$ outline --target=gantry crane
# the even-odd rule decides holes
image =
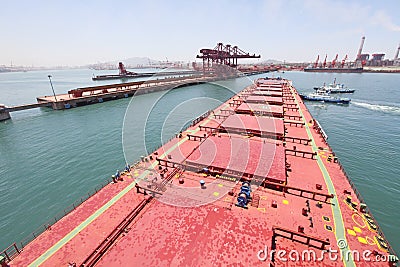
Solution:
[[[319,55],[318,55],[316,60],[314,64],[314,68],[317,68],[318,67]]]
[[[361,42],[359,49],[357,54],[356,61],[359,61],[361,58],[362,51],[365,40],[365,36],[363,36]]]
[[[212,49],[201,49],[200,51],[201,55],[197,55],[197,58],[203,59],[203,72],[213,71],[213,64],[225,65],[230,67],[237,68],[237,60],[240,58],[260,58],[260,55],[254,55],[256,54],[251,55],[238,48],[237,46],[225,45],[223,43],[219,43]]]
[[[336,64],[338,58],[338,54],[336,54],[336,56],[333,60],[331,64],[331,67],[334,68]]]
[[[345,64],[345,62],[348,58],[348,57],[347,53],[341,62],[341,68],[343,68]]]
[[[126,69],[123,63],[121,62],[119,62],[119,74],[120,76],[131,75],[136,74],[136,73],[128,71]]]

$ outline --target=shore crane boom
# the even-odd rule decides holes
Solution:
[[[318,67],[319,55],[318,55],[316,60],[314,64],[314,68],[317,68]]]
[[[338,54],[335,55],[337,56],[333,59],[332,64],[332,68],[334,68],[336,64],[338,58]]]
[[[345,62],[348,58],[348,57],[347,53],[341,62],[341,67],[343,68],[345,64]]]

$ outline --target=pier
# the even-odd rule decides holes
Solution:
[[[42,102],[44,103],[25,104],[14,106],[8,107],[4,105],[0,105],[0,121],[6,120],[11,118],[10,113],[11,112],[24,110],[36,108],[41,107],[50,107],[51,105],[51,103],[46,103]]]
[[[67,93],[49,96],[41,96],[37,97],[37,103],[14,106],[10,107],[0,104],[0,121],[11,119],[11,112],[24,110],[41,107],[48,107],[54,110],[62,110],[119,99],[131,97],[135,95],[139,95],[192,85],[222,80],[263,73],[264,71],[253,71],[249,72],[220,76],[212,75],[193,75],[184,77],[162,78],[144,81],[139,81],[123,83],[118,83],[106,85],[77,88],[70,90]]]

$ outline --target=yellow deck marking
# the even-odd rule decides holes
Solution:
[[[281,201],[283,202],[282,203],[286,205],[290,204],[289,203],[289,201],[285,199]]]
[[[388,252],[388,250],[381,246],[381,245],[376,236],[374,237],[376,244],[380,250],[384,252]],[[385,244],[386,244],[386,242],[382,242]]]
[[[217,195],[218,197],[220,193],[218,192],[214,192],[213,195],[217,197]]]
[[[347,232],[349,235],[356,236],[356,235],[355,231],[351,229],[347,229]]]
[[[223,187],[223,184],[218,184],[218,187]]]
[[[362,233],[362,230],[358,227],[354,226],[353,228],[355,232],[360,233]]]
[[[367,240],[366,239],[362,237],[358,237],[358,241],[363,244],[368,244]]]
[[[377,232],[377,229],[375,229],[371,228],[370,224],[369,223],[365,224],[367,225],[369,230],[372,232]],[[372,222],[372,226],[373,224],[376,228],[377,227],[375,223]]]
[[[266,200],[267,198],[267,196],[260,196],[260,200]]]
[[[335,196],[331,201],[332,205],[331,206],[333,216],[334,228],[334,233],[337,241],[340,240],[344,240],[348,244],[345,233],[345,228],[343,219],[338,199]],[[317,156],[316,159],[328,189],[328,193],[337,196],[334,185],[326,168],[320,156]],[[311,144],[313,152],[318,152],[318,148],[315,142],[314,138],[312,134],[309,126],[305,123],[305,129],[310,140],[311,140]],[[293,87],[290,87],[290,90],[295,100],[295,102],[299,108],[298,110],[300,114],[304,121],[306,121],[305,117],[298,101],[293,91]],[[344,258],[342,263],[346,266],[356,267],[354,260],[351,256],[347,262]],[[348,245],[346,248],[342,249],[344,253],[349,253],[350,248]]]
[[[266,208],[264,207],[262,208],[257,208],[257,210],[263,213],[267,212],[266,211]]]
[[[352,203],[348,203],[344,198],[343,201],[348,207],[354,211],[356,211],[358,210],[354,208],[351,204]]]

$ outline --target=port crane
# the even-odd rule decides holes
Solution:
[[[318,55],[316,60],[314,64],[314,68],[317,68],[318,67],[319,55]]]
[[[119,62],[119,75],[121,76],[128,75],[132,75],[136,74],[136,73],[128,71],[126,69],[123,63],[121,62]]]
[[[233,46],[233,47],[229,44],[225,45],[222,43],[218,43],[213,49],[209,49],[205,48],[200,50],[201,55],[197,55],[196,58],[201,58],[203,61],[203,71],[211,71],[216,68],[213,68],[213,64],[223,65],[235,68],[237,67],[237,60],[244,58],[259,58],[262,56],[253,54],[247,53],[242,50],[237,46]]]
[[[394,57],[394,62],[398,61],[399,59],[400,45],[400,43]]]
[[[343,68],[345,64],[345,62],[348,58],[348,57],[347,53],[341,62],[341,68]]]
[[[395,60],[399,59],[400,45],[399,43],[399,47],[398,47],[395,55],[394,56],[394,60]]]
[[[332,68],[334,68],[338,59],[338,54],[336,54],[336,56],[333,60],[331,64]]]
[[[326,54],[323,64],[323,68],[327,67],[326,66],[327,54]]]
[[[363,47],[365,40],[365,36],[363,36],[361,42],[359,49],[357,54],[356,61],[359,61],[361,59],[361,55],[362,53]]]

